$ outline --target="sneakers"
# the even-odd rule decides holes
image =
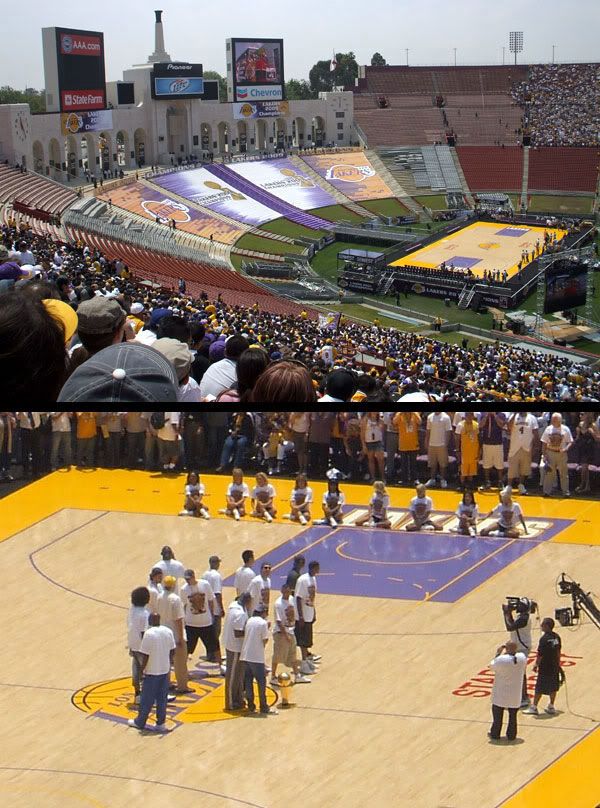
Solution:
[[[552,715],[556,714],[557,712],[556,708],[552,704],[548,704],[548,705],[545,709],[545,713]]]
[[[206,520],[210,520],[210,516],[207,510],[203,508],[200,509],[200,514],[202,518]]]
[[[266,710],[260,710],[261,715],[270,716],[277,715],[279,714],[277,710],[272,708],[270,708]]]
[[[536,705],[530,705],[530,706],[523,710],[523,714],[539,715],[538,709]]]
[[[329,520],[329,524],[332,528],[336,528],[338,525],[338,523],[332,516]]]
[[[305,526],[307,523],[307,521],[305,517],[301,512],[299,515],[299,521],[301,525]]]
[[[225,676],[226,674],[226,663],[225,665],[224,663],[220,665],[220,671],[221,675]]]
[[[273,521],[273,517],[271,515],[268,511],[265,511],[264,514],[264,519],[269,523],[271,523]]]
[[[295,684],[304,683],[311,683],[312,680],[304,675],[300,673],[297,673],[295,677]]]
[[[154,726],[154,731],[161,733],[166,733],[170,732],[170,729],[165,725],[167,724],[158,724]]]
[[[322,657],[321,655],[308,653],[308,661],[312,663],[316,663],[320,661],[321,661]]]
[[[445,479],[441,479],[440,484],[441,488],[443,489],[447,489],[448,485],[447,481]]]
[[[436,483],[435,479],[431,478],[425,483],[426,488],[427,487],[433,487],[437,484]]]
[[[299,669],[301,674],[305,675],[309,675],[315,673],[315,666],[310,664],[308,660],[304,660],[300,665]]]
[[[179,513],[178,515],[181,516],[186,516],[193,515],[193,512],[186,509],[182,509]]]
[[[476,532],[475,528],[472,526],[471,525],[468,529],[468,532],[469,536],[475,537],[477,535]]]
[[[528,493],[523,483],[520,483],[518,487],[519,494],[522,495],[527,495]]]
[[[238,509],[237,508],[233,510],[233,516],[235,520],[236,521],[240,521],[240,514]]]
[[[138,725],[135,720],[136,719],[129,719],[127,723],[129,727],[135,728],[141,731],[143,728]]]

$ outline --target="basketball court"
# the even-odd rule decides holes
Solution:
[[[329,806],[399,805],[420,808],[525,808],[530,806],[591,808],[600,797],[595,770],[600,748],[597,672],[600,661],[600,634],[588,621],[576,630],[561,628],[567,685],[557,696],[558,715],[519,716],[519,742],[511,745],[489,742],[491,676],[487,665],[506,636],[500,607],[507,596],[530,596],[539,602],[542,618],[571,603],[556,592],[556,579],[564,570],[589,590],[600,577],[600,501],[520,498],[529,532],[518,539],[463,537],[452,532],[458,492],[432,490],[436,516],[444,521],[441,533],[408,533],[403,530],[412,489],[390,488],[392,530],[355,528],[371,492],[368,486],[341,484],[348,503],[343,527],[294,525],[284,518],[292,482],[274,477],[278,518],[270,525],[247,517],[238,523],[220,516],[228,477],[203,475],[212,521],[178,517],[185,477],[133,471],[74,471],[54,473],[0,501],[0,549],[5,615],[0,693],[4,719],[0,727],[0,799],[9,806],[127,808],[134,802],[149,806],[180,803],[220,808],[279,808],[287,804]],[[190,664],[192,692],[169,705],[170,735],[142,734],[127,727],[127,719],[134,716],[125,626],[130,590],[144,583],[165,542],[172,546],[178,559],[202,574],[212,553],[221,555],[225,603],[232,599],[231,578],[246,547],[272,563],[273,589],[279,588],[297,552],[321,562],[314,649],[324,657],[313,683],[292,688],[292,708],[268,719],[223,711],[223,680],[215,666],[195,658]],[[477,495],[481,512],[486,513],[497,503],[497,492]],[[314,518],[319,518],[323,483],[314,483]],[[269,702],[279,706],[277,689],[269,689]]]
[[[415,266],[436,269],[444,262],[447,268],[453,265],[455,269],[470,269],[475,277],[482,278],[485,271],[507,270],[509,278],[518,273],[521,254],[525,250],[531,253],[536,247],[536,243],[544,244],[544,233],[554,234],[558,242],[566,236],[568,232],[558,229],[500,223],[476,222],[465,227],[452,234],[445,237],[392,263],[391,266]]]

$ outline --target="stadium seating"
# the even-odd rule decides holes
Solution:
[[[599,152],[596,148],[574,147],[540,147],[530,149],[529,158],[529,190],[548,191],[564,191],[595,192],[597,186],[599,162]]]
[[[495,146],[463,146],[456,149],[469,188],[474,191],[483,190],[513,191],[520,192],[522,188],[523,168],[523,148],[515,146],[511,146],[503,148]]]
[[[401,66],[367,67],[365,78],[358,81],[358,93],[365,92],[388,96],[395,93],[435,96],[439,94],[445,95],[455,93],[500,93],[509,94],[514,84],[527,78],[527,67],[514,65],[497,67],[407,67]]]
[[[67,187],[62,187],[40,175],[28,172],[23,173],[18,170],[5,165],[0,165],[0,204],[11,203],[16,200],[29,206],[57,216],[77,199],[76,193]]]

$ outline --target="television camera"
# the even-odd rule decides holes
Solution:
[[[600,629],[600,610],[596,605],[590,593],[583,590],[579,584],[563,572],[558,582],[558,588],[561,595],[571,596],[572,600],[572,606],[555,610],[555,618],[561,626],[568,627],[579,625],[581,621],[581,612],[585,613],[596,627]]]

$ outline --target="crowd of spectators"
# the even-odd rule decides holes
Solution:
[[[518,484],[521,495],[537,484],[536,471],[554,466],[562,457],[550,453],[563,450],[562,491],[569,491],[568,478],[579,472],[579,491],[588,492],[600,469],[600,417],[594,412],[569,412],[562,416],[548,412],[439,413],[415,412],[304,412],[222,411],[209,410],[167,412],[105,411],[0,412],[0,482],[11,482],[22,467],[25,479],[35,479],[46,473],[70,466],[138,469],[169,474],[184,471],[228,473],[235,468],[247,473],[265,472],[268,476],[306,474],[313,479],[324,479],[335,472],[338,478],[358,482],[380,480],[390,484],[412,485],[427,480],[428,487],[455,485],[465,487]],[[555,435],[546,449],[544,435]]]
[[[530,66],[528,80],[514,86],[512,93],[514,99],[524,110],[523,129],[531,135],[531,144],[537,146],[583,146],[592,147],[600,145],[600,66],[593,64],[547,64]]]
[[[269,403],[419,400],[491,400],[502,397],[513,401],[554,400],[597,400],[600,392],[600,373],[565,357],[495,342],[456,346],[412,333],[342,319],[335,333],[304,311],[300,316],[276,314],[247,307],[226,305],[220,298],[210,301],[205,294],[196,299],[181,292],[159,291],[133,279],[123,262],[109,259],[81,244],[60,245],[10,225],[2,227],[0,253],[0,327],[0,363],[6,407],[37,397],[36,401],[236,401]]]

